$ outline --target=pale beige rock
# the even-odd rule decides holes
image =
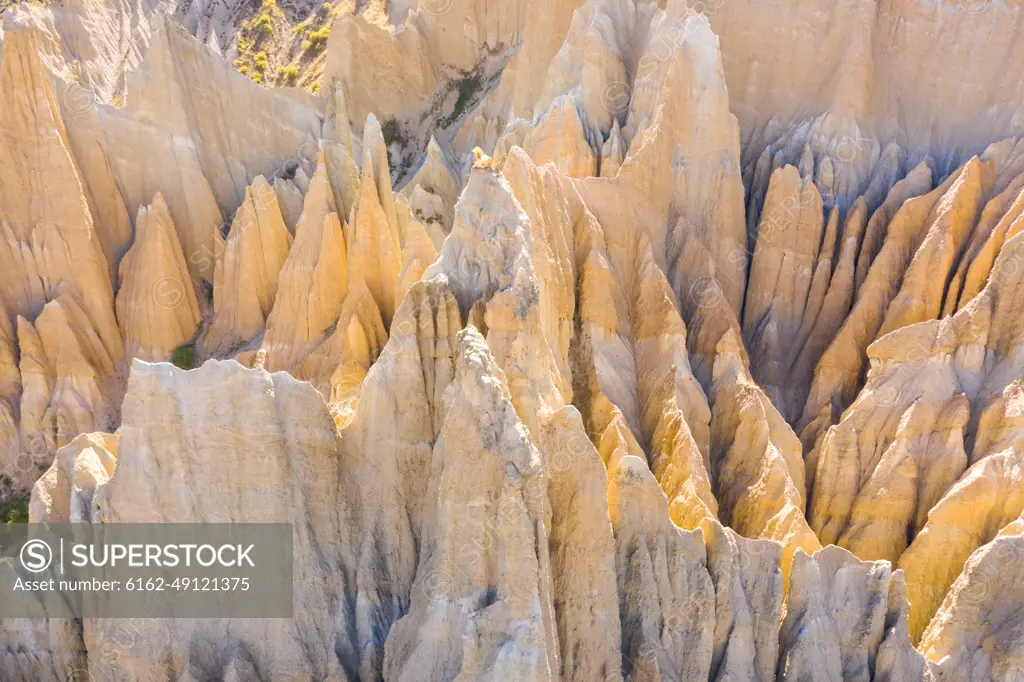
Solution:
[[[714,370],[712,425],[711,472],[716,498],[720,504],[720,517],[725,524],[747,538],[776,540],[784,546],[780,567],[784,583],[788,586],[794,553],[799,549],[811,555],[822,547],[804,516],[806,493],[804,485],[804,464],[799,440],[763,392],[751,378],[738,349],[739,340],[730,331],[719,343]]]
[[[829,546],[810,556],[801,551],[795,554],[785,617],[780,634],[780,652],[777,680],[853,680],[870,681],[876,667],[875,659],[884,634],[891,574],[888,562],[863,562],[841,548]]]
[[[564,177],[549,168],[540,168],[520,150],[513,149],[502,170],[502,174],[516,200],[529,220],[530,243],[528,247],[539,295],[538,306],[543,335],[551,346],[554,359],[558,366],[558,379],[559,389],[567,401],[571,399],[570,372],[568,365],[568,354],[574,330],[572,320],[576,307],[575,282],[578,269],[575,260],[574,228],[572,221],[570,202],[574,195],[561,184]]]
[[[74,80],[82,91],[69,97],[69,104],[87,102],[91,98],[108,103],[122,95],[124,73],[138,67],[163,16],[174,12],[174,4],[165,0],[149,0],[128,5],[104,0],[99,2],[72,2],[62,5],[19,5],[14,7],[7,22],[9,31],[35,29],[39,42],[39,56],[48,69],[69,81]]]
[[[894,295],[914,249],[915,239],[928,213],[952,180],[930,193],[924,193],[931,185],[931,171],[926,165],[922,165],[893,188],[885,202],[873,215],[868,224],[857,264],[856,291],[853,307],[834,339],[819,359],[800,424],[803,441],[812,442],[811,434],[803,435],[804,428],[830,403],[834,403],[840,413],[853,401],[860,387],[866,348],[877,336],[886,308]]]
[[[827,291],[822,299],[820,308],[814,320],[804,319],[798,344],[799,353],[791,367],[788,385],[790,392],[791,416],[795,417],[804,406],[811,387],[815,368],[825,350],[835,337],[850,310],[854,296],[855,263],[867,220],[867,204],[863,197],[855,202],[848,215],[842,230],[842,241],[832,270],[832,253],[820,252],[815,277],[827,282]],[[834,208],[830,216],[830,226],[836,213]]]
[[[402,269],[397,278],[394,305],[396,311],[411,287],[422,278],[425,271],[437,258],[438,254],[433,241],[422,224],[416,221],[412,221],[405,228],[405,242],[402,255],[403,264]]]
[[[138,679],[187,679],[189,668],[213,670],[231,680],[232,669],[260,669],[279,680],[313,676],[345,680],[333,643],[342,635],[341,622],[334,620],[343,595],[342,520],[339,481],[339,446],[332,418],[314,389],[285,375],[246,369],[232,361],[210,361],[196,371],[184,372],[168,364],[149,364],[135,360],[126,397],[115,474],[95,490],[92,522],[291,522],[306,529],[294,540],[295,619],[250,619],[229,629],[225,621],[134,619],[138,637],[149,645],[123,651],[120,657],[89,657],[89,673],[98,678],[118,674]],[[86,639],[99,645],[117,636],[119,621],[99,618],[86,624]],[[175,656],[198,636],[209,646],[185,656]],[[169,486],[151,473],[159,468],[185,484]],[[244,643],[245,655],[230,643]],[[187,437],[191,448],[176,447]],[[242,654],[252,665],[235,659]],[[310,503],[295,506],[296,498]]]
[[[32,523],[89,523],[92,517],[92,499],[97,487],[108,481],[116,469],[119,440],[117,434],[94,433],[81,435],[59,450],[52,465],[33,487],[29,512]]]
[[[956,258],[963,249],[981,209],[980,203],[983,190],[980,164],[976,157],[964,166],[946,193],[932,210],[927,231],[906,270],[899,294],[890,302],[877,336],[883,336],[890,331],[918,322],[939,317],[947,280],[952,276]]]
[[[880,558],[895,562],[905,551],[908,543],[924,526],[930,510],[966,467],[967,459],[963,446],[963,432],[969,415],[968,402],[962,393],[946,401],[918,400],[902,413],[892,441],[885,449],[876,467],[862,485],[851,513],[849,522],[837,543],[863,558]]]
[[[686,355],[687,331],[674,306],[668,281],[654,263],[647,238],[639,230],[605,231],[584,206],[576,206],[578,278],[580,332],[575,364],[588,368],[574,373],[574,386],[587,408],[590,432],[603,441],[600,449],[611,469],[619,457],[611,456],[620,446],[633,455],[648,451],[650,466],[669,498],[670,515],[679,526],[693,530],[706,518],[715,518],[718,508],[710,487],[708,451],[710,414],[704,394],[690,370]]]
[[[20,315],[17,320],[17,335],[21,358],[22,394],[20,398],[20,418],[18,439],[7,455],[12,459],[5,463],[5,475],[9,476],[20,489],[28,489],[38,475],[38,471],[47,466],[49,458],[57,450],[55,416],[49,408],[49,400],[53,390],[55,377],[39,336],[33,325]]]
[[[617,173],[622,164],[625,153],[625,143],[622,137],[617,118],[614,122],[613,127],[601,149],[600,166],[600,177],[614,177]]]
[[[67,290],[63,290],[56,299],[45,305],[34,325],[18,317],[18,338],[21,355],[22,392],[20,402],[19,443],[15,451],[7,449],[14,459],[5,463],[5,468],[18,486],[27,489],[49,464],[57,448],[69,442],[78,434],[112,427],[118,418],[119,381],[115,372],[120,356],[110,356],[83,308]]]
[[[485,115],[503,117],[507,115],[525,118],[532,117],[535,105],[544,87],[550,65],[562,48],[576,16],[576,11],[588,4],[583,0],[570,0],[554,3],[533,0],[524,7],[525,21],[521,30],[522,40],[520,49],[510,60],[501,75],[501,80],[496,89],[490,93],[480,107]]]
[[[324,154],[328,169],[328,175],[340,215],[348,216],[357,203],[359,187],[358,148],[352,138],[344,89],[335,81],[332,89],[328,91],[320,148]],[[316,148],[311,139],[302,148],[312,150]],[[295,173],[299,174],[304,171],[301,166]]]
[[[261,345],[267,349],[267,367],[272,370],[292,369],[325,338],[341,313],[347,291],[348,274],[347,249],[323,162],[320,156],[317,169],[305,198],[304,209],[296,229],[296,236],[279,275],[278,293],[267,321],[267,330]]]
[[[195,291],[172,218],[162,195],[157,193],[150,206],[140,209],[136,219],[136,235],[134,243],[121,262],[119,273],[120,287],[116,301],[117,318],[125,338],[125,352],[128,357],[157,362],[168,360],[176,347],[195,338],[200,318],[200,311]]]
[[[459,334],[459,358],[451,400],[435,449],[429,486],[434,504],[427,505],[420,561],[408,614],[396,623],[385,645],[384,676],[389,679],[425,680],[483,676],[497,679],[550,680],[559,676],[559,656],[549,571],[548,531],[550,518],[538,452],[513,408],[504,379],[478,332],[471,328]],[[478,419],[480,411],[492,416],[486,423]]]
[[[724,682],[734,679],[746,679],[764,682],[774,679],[779,652],[779,636],[783,604],[783,581],[779,566],[781,559],[781,546],[776,542],[743,538],[732,530],[724,527],[716,520],[708,520],[701,525],[707,550],[707,567],[715,587],[715,622],[710,680]]]
[[[621,636],[616,566],[616,550],[608,508],[608,477],[599,455],[587,437],[580,415],[573,407],[566,407],[555,414],[542,425],[539,449],[550,477],[548,492],[552,513],[550,544],[553,598],[561,650],[562,680],[583,682],[591,680],[611,681],[620,679],[621,659]]]
[[[1006,386],[1001,393],[993,396],[979,411],[970,462],[974,464],[989,455],[1020,446],[1024,435],[1024,415],[1021,410],[1024,406],[1024,378],[1015,380]]]
[[[338,319],[329,336],[300,362],[292,374],[298,379],[308,381],[326,398],[331,398],[332,388],[341,378],[354,372],[365,374],[379,355],[387,340],[387,334],[378,308],[365,284],[359,282],[347,296]]]
[[[906,201],[914,197],[925,194],[932,188],[933,170],[923,161],[903,178],[896,182],[887,194],[883,203],[872,214],[867,226],[863,243],[858,256],[855,289],[859,291],[875,258],[882,246],[890,223]]]
[[[126,75],[124,107],[118,109],[101,103],[79,112],[68,132],[73,148],[88,151],[90,162],[82,165],[91,186],[102,169],[110,175],[130,214],[150,202],[155,192],[162,192],[177,228],[191,277],[212,283],[216,259],[214,234],[244,199],[246,188],[258,174],[270,179],[287,168],[287,161],[312,143],[311,157],[316,148],[315,136],[321,135],[323,111],[289,96],[263,88],[235,71],[232,65],[190,36],[170,19],[163,18],[153,34],[151,47],[139,69]],[[81,163],[85,153],[76,155]]]
[[[873,679],[879,682],[896,682],[900,680],[921,680],[925,682],[932,682],[934,678],[930,662],[918,651],[914,649],[909,639],[908,618],[909,607],[906,596],[906,586],[903,572],[897,569],[892,571],[887,602],[887,613],[885,619],[885,637],[879,646],[875,662],[875,671]]]
[[[923,636],[920,649],[934,665],[935,679],[944,681],[1005,680],[1018,679],[1024,671],[1021,666],[1020,606],[1024,584],[1021,574],[1021,553],[1024,548],[1024,536],[1013,534],[998,537],[972,554]]]
[[[819,440],[825,426],[819,423],[815,432],[803,433],[807,426],[822,414],[822,410],[831,404],[833,413],[841,413],[853,403],[862,384],[862,374],[866,373],[865,360],[867,348],[877,337],[890,303],[900,290],[905,272],[925,234],[935,208],[956,179],[957,174],[952,174],[942,185],[928,193],[905,201],[888,225],[884,243],[871,265],[864,283],[858,289],[853,307],[848,317],[818,363],[800,423],[803,442],[810,443]],[[860,258],[864,258],[872,228],[870,222]],[[913,182],[906,186],[894,188],[892,193],[912,191]],[[817,463],[820,452],[816,449],[807,459]],[[926,179],[927,166],[922,171],[919,181]],[[887,208],[883,204],[872,220]]]
[[[1024,203],[1019,194],[1011,206],[999,217],[998,222],[992,229],[984,243],[980,246],[979,251],[971,262],[965,276],[964,287],[961,293],[959,307],[964,307],[983,288],[995,260],[1003,244],[1024,229],[1024,224],[1021,220],[1021,216],[1024,211]],[[991,201],[996,202],[997,198]]]
[[[872,346],[872,355],[878,359],[882,372],[898,379],[899,396],[927,389],[929,399],[939,397],[939,391],[962,386],[968,400],[976,404],[992,404],[994,410],[1012,410],[1013,400],[1005,400],[1004,389],[1010,397],[1020,370],[1015,349],[1020,343],[1019,321],[1006,312],[1017,304],[1019,272],[1013,250],[1023,237],[1019,235],[1010,241],[998,259],[985,289],[953,317],[912,326],[882,338]],[[1020,515],[1016,479],[1018,451],[1013,446],[992,454],[976,452],[973,465],[929,512],[926,525],[899,562],[907,575],[908,596],[913,606],[910,619],[911,638],[916,640],[970,553],[992,538],[998,529]],[[1000,435],[994,443],[989,440],[992,433],[982,438],[983,447],[999,446]],[[819,466],[819,479],[825,468],[824,460]]]
[[[327,59],[322,79],[326,84],[337,78],[344,89],[350,119],[359,123],[373,113],[393,128],[395,135],[409,141],[416,159],[425,149],[430,137],[440,131],[450,136],[485,94],[484,84],[495,82],[520,44],[528,3],[524,0],[496,4],[487,0],[454,0],[440,5],[425,3],[407,14],[400,25],[377,25],[362,14],[344,15],[334,23],[327,46]]]
[[[114,316],[110,266],[105,257],[98,231],[90,212],[80,172],[70,151],[67,131],[53,89],[39,59],[37,32],[28,29],[6,32],[0,76],[0,97],[11,104],[0,111],[0,257],[5,265],[0,273],[0,297],[8,314],[35,318],[45,303],[57,297],[61,289],[68,289],[77,299],[109,354],[120,355],[120,336]]]
[[[912,606],[909,623],[911,638],[916,642],[940,606],[970,555],[995,537],[999,530],[1016,519],[1024,509],[1024,496],[1020,489],[1021,457],[1018,450],[1009,449],[989,455],[973,465],[929,512],[927,524],[900,559],[900,566],[906,574],[908,598]]]
[[[21,380],[18,365],[17,353],[18,347],[17,343],[16,330],[7,312],[0,306],[0,397],[7,399],[14,397],[21,389]]]
[[[5,15],[0,89],[13,104],[0,111],[0,449],[3,467],[26,489],[64,446],[35,489],[33,520],[121,521],[294,519],[301,525],[295,622],[140,621],[141,636],[157,645],[117,660],[103,656],[118,623],[0,622],[0,679],[63,681],[83,659],[96,679],[554,680],[1013,679],[1020,676],[1015,560],[990,548],[1020,532],[1021,246],[1024,141],[990,136],[1019,133],[1018,34],[1024,13],[1010,4],[745,3],[689,8],[685,2],[417,0],[340,4],[326,56],[309,60],[309,71],[325,69],[318,94],[273,91],[248,81],[215,53],[251,8],[203,0],[176,9],[199,40],[163,20],[167,1],[22,7]],[[165,356],[199,329],[198,356],[233,354],[248,367],[215,361],[194,372],[138,363],[125,402],[120,376],[130,355]],[[194,291],[186,322],[146,304],[147,290],[176,268]],[[910,646],[930,622],[924,656]],[[991,584],[978,615],[970,598]],[[307,8],[286,7],[290,24]]]
[[[597,164],[593,151],[586,139],[584,128],[572,99],[567,96],[561,96],[552,102],[551,107],[530,130],[523,144],[523,149],[540,165],[551,162],[561,172],[569,177],[585,178],[596,174]]]
[[[387,170],[386,157],[377,161],[367,148],[363,155],[362,176],[357,202],[346,235],[348,247],[348,279],[350,288],[361,281],[368,287],[376,302],[386,326],[390,324],[397,304],[396,295],[397,281],[402,268],[402,250],[396,215]],[[368,141],[376,139],[378,145],[383,148],[383,140],[378,132],[372,138],[373,132],[367,129]],[[375,170],[375,163],[381,163],[380,167]]]
[[[304,196],[303,191],[292,179],[274,178],[273,187],[283,219],[290,233],[294,236],[296,226],[303,210]]]
[[[1002,191],[985,203],[967,244],[961,256],[955,273],[948,286],[943,306],[943,316],[950,315],[969,301],[981,288],[990,270],[997,249],[1002,243],[1008,228],[1019,218],[1024,207],[1024,202],[1017,201],[1024,186],[1024,174],[1017,177]],[[987,173],[991,161],[982,166],[983,178]],[[981,259],[975,263],[980,254]]]
[[[227,236],[219,248],[214,277],[213,317],[201,344],[211,355],[224,354],[244,344],[263,331],[277,294],[280,271],[286,260],[292,241],[281,212],[275,192],[263,177],[259,176],[247,190],[245,199],[236,213]]]
[[[707,679],[711,668],[715,595],[714,586],[705,566],[706,558],[700,530],[684,531],[673,525],[666,512],[666,499],[643,459],[626,456],[611,473],[608,492],[610,515],[616,538],[616,566],[618,575],[623,636],[622,646],[625,677],[630,680]]]
[[[589,139],[606,136],[617,121],[621,123],[628,106],[629,59],[632,51],[633,32],[652,20],[642,8],[605,1],[586,2],[573,13],[572,21],[561,48],[550,61],[542,90],[530,113],[534,120],[553,108],[568,92],[580,113],[581,122]]]
[[[413,176],[401,191],[409,199],[414,218],[428,226],[436,226],[442,235],[446,235],[451,229],[455,206],[461,190],[459,179],[446,155],[434,137],[431,137],[421,164]],[[439,241],[435,246],[440,247]]]
[[[432,452],[448,411],[443,395],[454,378],[458,349],[455,334],[463,327],[457,303],[445,281],[440,279],[415,283],[397,312],[382,354],[365,378],[357,403],[341,432],[341,493],[347,501],[342,539],[349,565],[345,590],[356,604],[368,605],[346,615],[353,623],[351,635],[340,642],[340,655],[349,678],[379,679],[383,671],[384,644],[372,636],[379,626],[388,629],[407,612],[419,560],[418,548],[423,537],[427,487],[431,472]],[[380,457],[383,452],[394,453],[389,457]],[[358,643],[372,641],[372,647]],[[368,541],[380,537],[380,543]]]
[[[682,299],[703,276],[713,277],[726,303],[738,315],[742,305],[742,290],[746,275],[746,260],[738,261],[734,254],[746,252],[743,212],[743,193],[739,171],[739,155],[734,118],[729,114],[724,81],[717,52],[717,40],[707,27],[706,18],[690,13],[683,2],[671,2],[663,13],[653,13],[647,53],[639,56],[637,78],[633,85],[624,133],[631,149],[616,178],[588,179],[579,184],[584,200],[602,224],[618,225],[633,221],[648,231],[656,263],[666,272],[678,299]],[[684,255],[689,240],[701,246],[709,257],[697,271]],[[700,354],[713,359],[715,338]]]
[[[744,305],[743,332],[745,345],[750,349],[752,374],[786,418],[793,419],[792,412],[797,408],[788,397],[784,388],[790,381],[790,368],[800,348],[798,341],[803,325],[815,321],[823,293],[815,292],[816,267],[820,250],[826,249],[831,273],[831,247],[835,239],[835,226],[829,221],[832,244],[821,245],[824,226],[821,196],[817,188],[809,178],[801,176],[795,166],[785,166],[771,174],[749,274],[748,289]]]
[[[928,6],[902,1],[881,8],[853,3],[828,4],[812,3],[763,4],[745,1],[707,7],[712,29],[722,38],[722,60],[733,108],[739,118],[745,163],[753,163],[768,144],[787,133],[797,146],[811,140],[818,154],[829,154],[836,168],[836,182],[849,205],[860,192],[882,147],[895,138],[905,150],[911,167],[927,154],[949,149],[947,140],[957,140],[961,156],[951,161],[954,166],[992,141],[1018,133],[1013,117],[1020,111],[1019,85],[1006,74],[1003,65],[1022,54],[1010,35],[1024,20],[1019,7],[1007,5]],[[985,54],[965,65],[965,57],[977,31],[1006,27],[986,43]]]
[[[3,642],[0,646],[0,671],[5,679],[14,682],[64,682],[88,670],[86,651],[82,644],[81,629],[68,619],[46,621],[24,618],[7,618],[0,622]]]

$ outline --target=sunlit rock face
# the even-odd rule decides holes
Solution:
[[[0,620],[0,680],[293,680],[667,682],[677,680],[979,681],[1024,679],[1024,485],[1024,147],[1021,128],[1024,9],[1013,3],[724,1],[692,7],[678,0],[427,0],[336,4],[316,92],[261,87],[221,57],[227,34],[248,16],[239,3],[101,2],[15,7],[4,12],[0,64],[0,453],[5,495],[28,495],[32,522],[289,522],[296,524],[294,620],[139,620],[140,646],[119,657],[102,655],[118,621]]]

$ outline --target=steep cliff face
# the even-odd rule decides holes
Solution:
[[[696,12],[682,2],[424,0],[349,7],[333,25],[318,94],[266,89],[239,74],[210,46],[243,9],[230,3],[32,6],[4,12],[0,87],[0,457],[6,490],[31,491],[32,522],[293,522],[296,618],[138,620],[138,645],[114,658],[101,653],[119,634],[117,620],[0,620],[0,678],[13,680],[134,679],[650,682],[676,680],[1010,680],[1022,677],[1021,566],[1024,343],[1024,147],[1019,128],[1017,6],[961,3],[724,3]],[[123,22],[117,40],[100,19]]]

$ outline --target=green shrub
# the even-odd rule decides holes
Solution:
[[[273,19],[269,14],[264,13],[257,16],[251,25],[251,30],[261,35],[269,35],[273,30]]]
[[[320,87],[320,83],[318,82],[314,82],[311,87],[311,91],[314,93],[317,93]]]
[[[264,52],[258,52],[253,55],[254,63],[254,68],[261,73],[265,72],[268,66],[268,55]]]
[[[458,92],[458,97],[452,112],[447,121],[447,125],[453,123],[464,114],[473,98],[481,87],[482,83],[479,76],[471,75],[459,81],[457,88]]]
[[[0,523],[28,523],[28,511],[30,496],[29,492],[13,490],[13,481],[8,476],[0,476]]]
[[[303,44],[303,51],[313,54],[319,54],[325,46],[330,33],[330,25],[321,28],[308,34],[308,38]]]
[[[182,369],[189,370],[195,368],[196,354],[195,344],[191,342],[176,347],[172,352],[171,357],[171,362],[176,366]]]
[[[277,77],[280,82],[288,84],[293,84],[298,80],[299,74],[299,67],[296,65],[290,65],[288,66],[282,66],[277,68]]]

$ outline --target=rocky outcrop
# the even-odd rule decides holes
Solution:
[[[218,251],[218,257],[214,275],[213,315],[202,344],[210,355],[226,354],[246,343],[263,331],[277,296],[280,272],[285,262],[292,243],[292,237],[287,228],[274,190],[262,176],[258,176],[246,192],[245,200],[236,212],[228,233]]]
[[[750,350],[754,377],[772,398],[773,402],[791,422],[796,405],[788,390],[790,370],[800,350],[802,329],[812,327],[823,303],[825,279],[820,273],[830,272],[836,237],[836,221],[830,217],[827,232],[825,228],[821,194],[810,178],[802,177],[795,166],[788,165],[772,173],[761,216],[748,281],[749,290],[744,305],[744,343]]]
[[[44,475],[38,479],[33,487],[30,511],[31,518],[37,522],[57,523],[90,522],[92,518],[92,501],[97,487],[108,481],[116,469],[118,453],[119,438],[116,434],[86,433],[77,437],[70,443],[60,449],[53,463]]]
[[[388,168],[384,140],[373,116],[364,129],[364,151],[359,194],[346,236],[349,250],[349,262],[348,275],[350,283],[361,281],[366,284],[374,298],[386,325],[390,324],[396,307],[399,302],[396,298],[396,285],[402,266],[401,239]]]
[[[549,680],[557,677],[559,655],[549,575],[543,575],[549,563],[548,510],[543,490],[540,456],[518,418],[482,337],[471,328],[460,334],[458,362],[451,401],[435,447],[427,498],[437,502],[426,506],[420,558],[408,613],[396,623],[387,641],[384,677],[423,680],[489,676],[506,679]],[[476,419],[481,410],[491,416],[486,423]]]
[[[215,676],[245,675],[245,671],[264,670],[274,677],[315,676],[342,678],[342,669],[332,652],[338,626],[333,608],[322,608],[327,604],[340,605],[342,553],[338,491],[339,446],[327,407],[311,387],[288,376],[245,369],[232,361],[207,363],[201,371],[186,373],[167,364],[150,365],[135,361],[118,438],[116,474],[94,491],[92,522],[230,522],[238,518],[253,522],[292,522],[296,529],[294,551],[295,619],[285,620],[250,620],[242,630],[199,620],[138,620],[139,643],[113,662],[100,656],[90,659],[89,673],[99,678],[116,670],[133,677],[163,675],[174,678],[202,669]],[[86,628],[86,639],[101,642],[115,635],[117,620],[95,619]],[[191,485],[166,487],[150,474],[157,466]],[[250,459],[251,453],[275,451],[291,455],[263,458],[263,466]],[[207,644],[173,660],[170,652],[191,650],[187,643],[198,639]],[[174,446],[188,433],[192,447],[187,451]],[[249,491],[241,497],[223,495],[228,489]]]
[[[383,672],[384,646],[374,633],[389,630],[408,610],[418,563],[418,546],[423,535],[427,485],[431,474],[432,453],[445,417],[444,393],[455,376],[457,353],[456,333],[463,327],[457,302],[443,281],[419,282],[409,292],[392,323],[390,338],[358,391],[358,401],[347,404],[341,436],[342,456],[339,484],[346,501],[343,543],[350,558],[345,577],[351,610],[346,615],[348,637],[342,640],[340,655],[348,675],[378,679]],[[394,453],[381,459],[380,452]]]
[[[449,140],[459,125],[492,87],[521,42],[521,32],[528,4],[525,0],[496,4],[481,0],[454,0],[450,2],[421,2],[396,25],[380,26],[362,14],[346,15],[336,22],[327,45],[328,57],[322,80],[327,83],[336,78],[344,87],[350,118],[360,123],[375,113],[403,142],[399,142],[400,152],[415,159],[425,150],[431,136],[443,133]],[[385,94],[380,87],[382,81],[390,84]]]
[[[108,244],[128,238],[128,234],[110,235],[106,225],[95,226],[78,165],[70,149],[66,130],[53,85],[39,60],[38,37],[34,31],[5,31],[0,88],[4,101],[13,102],[0,113],[0,168],[0,236],[0,253],[5,264],[0,280],[0,293],[6,313],[34,319],[46,303],[58,297],[61,288],[77,299],[91,327],[110,355],[120,355],[120,336],[114,316],[110,270],[100,233],[109,239]]]
[[[644,461],[627,455],[619,462],[609,483],[608,493],[612,525],[616,536],[616,567],[619,578],[620,606],[623,628],[623,672],[627,679],[702,679],[708,677],[711,668],[715,609],[714,585],[706,567],[706,554],[700,530],[684,531],[675,526],[665,512],[665,498]]]
[[[804,467],[799,440],[760,388],[750,378],[734,334],[730,331],[719,343],[714,370],[712,426],[711,473],[720,507],[719,515],[724,523],[746,537],[777,540],[783,545],[781,568],[784,580],[788,585],[794,553],[799,549],[810,555],[822,547],[804,516],[806,497]]]
[[[30,518],[50,522],[289,521],[295,524],[295,619],[137,621],[140,646],[113,658],[102,654],[122,626],[112,619],[0,622],[0,679],[564,680],[981,680],[1019,677],[1015,544],[1021,529],[1021,269],[1024,144],[1019,135],[1015,74],[1018,7],[883,6],[732,4],[693,10],[683,2],[423,0],[338,7],[325,56],[311,44],[288,58],[323,75],[317,93],[263,88],[233,70],[210,44],[236,57],[243,46],[215,33],[249,11],[240,4],[198,2],[175,9],[202,41],[167,19],[163,0],[118,7],[104,1],[24,8],[5,14],[0,76],[0,274],[0,456],[2,493],[32,490]]]
[[[267,320],[267,330],[261,345],[267,350],[267,368],[272,371],[296,368],[300,361],[323,341],[341,313],[347,291],[348,275],[347,247],[327,176],[322,154],[317,160],[317,168],[305,197],[303,212],[297,225],[295,239],[279,274],[277,296]]]
[[[1013,679],[1021,674],[1019,630],[1020,611],[1017,607],[1021,593],[1020,556],[1022,541],[1019,526],[1011,532],[997,538],[972,554],[922,639],[921,650],[934,664],[936,680],[965,681],[996,679]]]
[[[136,221],[136,240],[120,264],[120,287],[116,301],[116,313],[125,338],[125,350],[130,356],[149,361],[167,361],[176,347],[194,338],[200,319],[200,312],[193,282],[188,275],[188,270],[173,222],[163,197],[158,192],[149,208],[140,208]]]
[[[780,636],[780,653],[777,680],[815,679],[846,680],[870,680],[900,673],[903,665],[919,675],[924,666],[913,667],[920,657],[910,653],[905,632],[890,624],[891,614],[904,608],[898,575],[892,576],[888,562],[864,562],[839,547],[829,546],[810,556],[799,550],[794,558],[787,609]],[[890,594],[898,601],[888,605]],[[888,657],[878,666],[878,656]]]
[[[112,427],[118,417],[119,380],[116,371],[121,356],[110,354],[91,325],[86,312],[71,293],[63,289],[56,299],[46,304],[33,325],[22,317],[18,318],[18,339],[21,355],[20,430],[17,449],[7,464],[5,473],[19,486],[28,487],[50,463],[57,448],[69,443],[77,434]]]

